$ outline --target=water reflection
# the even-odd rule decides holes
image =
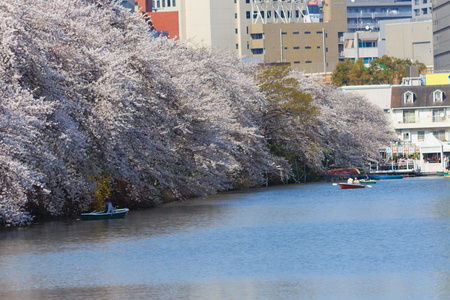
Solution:
[[[371,188],[344,191],[330,184],[317,184],[280,187],[256,190],[244,193],[228,193],[181,203],[173,203],[157,209],[131,212],[124,220],[57,222],[33,226],[29,229],[0,232],[0,299],[98,298],[129,299],[153,298],[158,299],[224,299],[373,298],[440,299],[449,297],[449,259],[450,255],[449,230],[448,179],[438,178],[415,178],[379,182]]]

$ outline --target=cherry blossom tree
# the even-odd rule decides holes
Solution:
[[[284,179],[292,175],[291,156],[301,160],[317,170],[323,169],[324,157],[332,157],[335,164],[359,163],[364,159],[376,159],[375,148],[386,139],[387,131],[383,115],[361,98],[339,93],[335,89],[294,71],[284,70],[275,90],[257,76],[259,67],[244,63],[230,53],[213,49],[187,47],[184,43],[163,38],[153,38],[149,33],[148,23],[141,15],[133,14],[110,1],[54,0],[1,0],[0,9],[0,226],[18,226],[30,223],[34,218],[73,216],[92,208],[95,197],[110,192],[113,199],[137,207],[151,206],[170,197],[177,199],[193,196],[201,196],[233,188],[263,185],[268,176]],[[371,126],[380,128],[380,132],[368,132]],[[270,129],[270,135],[262,133],[265,128]],[[266,79],[274,75],[268,72]]]

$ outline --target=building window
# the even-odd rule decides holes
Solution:
[[[413,92],[409,91],[408,91],[404,93],[403,96],[404,103],[413,103],[414,101],[415,96]]]
[[[427,8],[422,8],[422,15],[426,15],[427,13]]]
[[[309,63],[308,64],[312,63],[312,61],[305,61],[305,63]]]
[[[445,113],[444,109],[434,109],[433,108],[432,113],[433,122],[441,122],[445,121]]]
[[[235,28],[235,34],[238,34],[238,28]]]
[[[442,96],[444,96],[442,91],[441,90],[437,90],[433,92],[433,101],[436,102],[442,102],[444,97]]]
[[[236,49],[239,49],[239,44],[236,44]]]
[[[292,48],[294,49],[300,49],[300,47],[298,46],[294,47]]]
[[[415,5],[420,5],[420,0],[414,0]]]
[[[445,141],[445,130],[439,130],[437,131],[433,131],[433,135],[439,140],[441,141]]]
[[[437,101],[441,102],[444,101],[444,94],[441,90],[437,90],[433,92],[433,101],[435,102],[439,102]]]
[[[294,34],[299,34],[299,32],[297,31],[295,32],[292,33]]]
[[[249,4],[250,2],[250,0],[246,0],[246,3]]]
[[[403,123],[415,123],[415,111],[413,110],[403,110]]]
[[[300,64],[300,61],[294,61],[294,64]]]
[[[165,0],[162,0],[162,7],[165,7]]]
[[[305,46],[305,49],[311,49],[311,47],[309,46]]]
[[[263,48],[259,48],[255,49],[251,49],[252,54],[256,55],[263,54]]]
[[[308,31],[303,32],[306,34],[312,34],[310,33],[312,32]]]
[[[263,38],[263,34],[262,33],[258,33],[256,34],[252,34],[250,35],[252,39],[257,40],[257,39],[261,39]]]
[[[403,132],[402,135],[402,140],[405,141],[410,141],[410,133],[408,132]]]
[[[239,18],[238,17],[238,14],[236,12],[235,14],[235,19]]]
[[[416,16],[420,16],[420,9],[414,9],[414,15]]]
[[[315,32],[318,34],[322,34],[324,32],[320,31]]]
[[[420,142],[424,141],[425,137],[425,132],[423,131],[418,131],[418,141]]]
[[[247,49],[251,49],[249,47],[249,42],[247,42]]]
[[[246,11],[246,18],[248,19],[252,18],[251,17],[250,11]]]

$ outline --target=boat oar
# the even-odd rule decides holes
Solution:
[[[335,185],[335,186],[339,184],[335,183],[331,184],[334,185]]]

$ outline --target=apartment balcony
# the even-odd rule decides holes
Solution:
[[[394,128],[395,129],[432,129],[434,128],[439,129],[450,128],[450,121],[447,117],[442,117],[442,119],[438,120],[434,120],[431,118],[427,118],[424,120],[418,121],[411,119],[403,120],[395,122],[393,122]]]
[[[259,39],[255,40],[256,39],[251,39],[250,42],[250,48],[252,49],[265,48],[263,47],[264,43],[263,39]]]
[[[389,11],[387,12],[375,12],[351,13],[347,13],[347,19],[375,19],[394,18],[407,18],[412,16],[412,12],[401,12]]]

